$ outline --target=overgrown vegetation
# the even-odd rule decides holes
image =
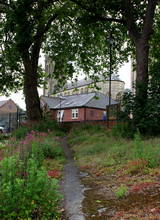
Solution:
[[[148,85],[148,89],[147,100],[142,110],[141,106],[137,106],[136,102],[136,98],[135,94],[130,91],[124,93],[122,104],[123,104],[124,115],[127,116],[131,115],[133,116],[132,123],[128,123],[128,129],[130,130],[137,129],[144,135],[159,135],[160,133],[160,118],[159,114],[160,108],[159,102],[160,98],[160,81],[159,77],[160,71],[160,66],[159,62],[155,63],[152,63],[151,67],[150,68],[150,77]],[[139,119],[136,125],[135,124],[135,120],[134,115],[137,114],[141,115],[141,112],[143,112],[142,116]],[[126,121],[131,122],[131,120],[128,120],[126,116],[123,121]]]
[[[156,167],[160,165],[160,151],[158,138],[150,139],[146,140],[141,137],[139,133],[135,134],[133,139],[126,139],[122,138],[124,134],[123,131],[119,135],[117,127],[110,131],[107,131],[105,128],[96,126],[87,127],[83,126],[83,128],[73,129],[70,135],[70,143],[75,151],[75,156],[79,161],[80,165],[95,164],[105,166],[115,165],[120,164],[124,164],[128,161],[145,161],[147,167]]]
[[[57,190],[58,186],[58,180],[49,178],[48,179],[47,172],[43,166],[39,167],[39,165],[33,154],[31,158],[27,162],[27,164],[15,157],[6,158],[0,163],[1,167],[0,171],[1,175],[0,186],[0,193],[1,197],[0,204],[0,208],[1,218],[6,219],[37,219],[41,218],[42,219],[46,218],[47,219],[56,219],[58,216],[58,207],[59,194]]]
[[[116,220],[119,219],[150,219],[159,218],[159,207],[160,185],[159,183],[160,173],[159,169],[160,165],[160,139],[155,137],[151,138],[142,137],[139,132],[134,131],[132,135],[133,138],[124,138],[125,133],[122,129],[125,125],[121,124],[112,130],[108,130],[104,127],[82,126],[82,128],[74,128],[69,135],[70,144],[75,152],[75,159],[80,168],[81,171],[89,174],[83,178],[83,184],[90,190],[86,190],[84,204],[85,204],[84,211],[87,216],[94,216],[95,219],[105,219],[107,218]],[[97,204],[97,198],[101,202]],[[127,129],[126,130],[126,136],[128,136]]]
[[[61,136],[65,134],[62,132],[66,131],[62,129],[56,121],[51,120],[47,118],[48,119],[44,119],[39,122],[36,122],[31,124],[27,124],[23,126],[20,126],[19,128],[12,132],[12,135],[18,139],[20,139],[24,138],[27,134],[33,130],[33,131],[42,132],[48,132],[53,131],[53,135],[56,136]]]
[[[5,143],[3,145],[0,150],[2,156],[0,164],[0,194],[1,198],[0,205],[0,214],[2,219],[58,219],[60,215],[59,208],[59,201],[61,197],[58,191],[58,180],[61,176],[61,171],[65,159],[59,143],[55,137],[56,130],[54,129],[55,133],[50,131],[46,132],[42,132],[43,128],[45,131],[46,125],[42,127],[35,125],[42,131],[30,131],[30,128],[22,127],[14,133],[22,140],[17,140],[13,137]]]

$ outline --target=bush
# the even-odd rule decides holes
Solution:
[[[43,154],[45,158],[53,158],[53,159],[58,157],[62,157],[64,156],[63,151],[59,144],[59,143],[56,142],[52,139],[53,140],[47,139],[43,142],[42,143],[38,143],[40,149],[41,147]]]
[[[18,139],[20,139],[24,138],[27,134],[28,133],[32,130],[28,127],[26,126],[22,126],[12,132],[12,135]]]
[[[135,129],[134,129],[132,124],[129,120],[128,122],[120,122],[115,126],[112,128],[111,133],[114,137],[123,138],[133,138],[135,133]]]
[[[34,159],[36,162],[38,167],[42,166],[43,162],[43,161],[45,158],[45,156],[43,150],[40,145],[41,144],[37,142],[33,142],[31,145],[31,151],[29,153],[28,158],[34,158]]]
[[[62,128],[61,129],[57,122],[50,119],[51,120],[46,119],[48,120],[44,119],[46,120],[41,120],[41,121],[36,123],[25,125],[27,126],[22,126],[17,129],[16,130],[12,132],[12,135],[18,139],[22,139],[25,138],[26,135],[32,131],[43,132],[54,131],[54,135],[57,136],[63,136],[64,134],[64,132]]]
[[[54,121],[51,119],[45,119],[43,120],[39,121],[41,122],[36,123],[33,125],[32,126],[32,130],[42,132],[52,131],[59,132],[61,131],[59,125],[56,121]]]
[[[29,158],[26,169],[23,162],[18,160],[16,157],[11,157],[9,158],[5,158],[0,164],[1,165],[0,170],[1,175],[0,184],[0,210],[1,218],[5,220],[6,219],[56,219],[59,214],[58,213],[57,205],[60,197],[57,191],[57,180],[49,178],[46,171],[43,167],[38,167],[36,162],[33,158]]]

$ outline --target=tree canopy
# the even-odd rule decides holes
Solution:
[[[56,0],[14,0],[10,1],[1,1],[0,10],[1,14],[0,21],[0,32],[1,52],[0,56],[1,62],[0,68],[1,86],[1,91],[6,92],[9,90],[16,90],[20,88],[24,90],[26,104],[28,117],[31,119],[41,118],[40,106],[37,88],[41,74],[38,68],[38,61],[40,53],[40,49],[44,48],[45,53],[49,51],[50,56],[56,61],[56,67],[55,76],[66,79],[68,77],[73,75],[77,68],[83,68],[88,75],[99,72],[106,75],[109,61],[108,53],[106,45],[109,45],[109,31],[107,23],[104,28],[102,24],[97,21],[95,25],[92,18],[86,17],[85,10],[71,1],[67,0],[60,1]],[[116,35],[115,45],[113,46],[115,57],[113,65],[116,69],[118,62],[120,53],[124,52],[124,58],[126,53],[126,48],[122,48],[126,39],[120,33],[117,35],[115,27],[112,36]],[[119,42],[117,40],[119,36]]]
[[[1,75],[1,90],[6,92],[7,89],[16,89],[20,86],[23,86],[26,104],[28,118],[32,120],[36,120],[41,118],[40,102],[37,90],[39,76],[38,67],[38,63],[40,52],[42,45],[46,38],[46,34],[51,27],[52,23],[57,21],[61,16],[65,16],[63,12],[67,13],[67,9],[69,8],[71,3],[68,1],[46,0],[10,0],[8,1],[1,1],[0,4],[0,31],[1,53],[0,59],[1,59],[0,73]]]
[[[156,19],[159,15],[159,0],[120,0],[116,1],[114,0],[108,1],[100,0],[88,0],[90,1],[82,0],[71,0],[74,2],[84,9],[85,9],[87,14],[95,19],[95,21],[100,21],[106,23],[106,22],[111,24],[116,23],[120,24],[121,26],[119,30],[124,32],[126,31],[131,43],[133,47],[134,52],[136,61],[136,88],[135,107],[133,112],[135,125],[140,129],[141,125],[141,121],[147,120],[146,114],[144,114],[147,104],[148,97],[149,69],[149,63],[151,43],[150,42],[153,36],[153,30],[156,30],[155,25],[157,24]],[[127,28],[122,30],[121,27]]]
[[[0,58],[1,62],[0,67],[1,91],[5,92],[9,89],[12,90],[23,86],[25,97],[28,117],[32,120],[41,118],[40,104],[37,89],[41,72],[38,67],[38,62],[41,48],[56,62],[55,77],[63,79],[73,76],[73,73],[82,69],[90,76],[92,75],[96,81],[97,73],[107,76],[109,64],[109,47],[112,43],[113,60],[112,67],[116,70],[118,64],[123,62],[131,51],[135,54],[137,78],[136,83],[136,109],[141,109],[142,115],[135,111],[134,115],[136,124],[143,115],[143,110],[147,102],[148,80],[149,52],[150,47],[154,48],[156,44],[156,33],[158,33],[158,17],[159,15],[158,0],[101,0],[7,0],[5,1],[0,1],[0,41],[1,51]],[[153,49],[151,53],[156,55],[158,50]],[[153,36],[153,29],[155,32]]]

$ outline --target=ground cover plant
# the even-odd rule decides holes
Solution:
[[[75,159],[82,172],[88,173],[88,175],[81,181],[90,189],[85,191],[85,198],[83,204],[83,210],[86,214],[94,219],[128,219],[149,219],[160,218],[159,200],[160,192],[160,185],[159,181],[160,177],[160,138],[156,137],[150,138],[141,137],[138,132],[135,133],[133,138],[127,139],[124,138],[119,135],[115,136],[115,131],[105,129],[104,127],[83,126],[72,130],[69,136],[69,142],[75,153]],[[95,200],[101,201],[98,204]]]
[[[57,137],[52,131],[47,131],[47,133],[43,131],[31,130],[22,138],[22,136],[15,138],[14,136],[1,145],[0,152],[1,158],[0,167],[0,215],[2,219],[60,219],[59,203],[61,197],[58,190],[59,186],[59,180],[62,174],[61,173],[65,159]],[[26,128],[20,128],[20,134]],[[19,131],[16,131],[18,135]]]

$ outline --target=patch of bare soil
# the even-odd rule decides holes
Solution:
[[[89,176],[83,178],[82,181],[86,188],[89,188],[85,192],[85,198],[83,201],[83,211],[85,214],[87,220],[103,220],[107,219],[116,220],[160,220],[160,183],[159,181],[160,177],[160,173],[159,169],[154,170],[150,173],[144,174],[145,173],[129,174],[125,174],[119,170],[118,170],[113,173],[102,172],[101,170],[96,170],[96,168],[91,168],[87,167],[85,170],[83,167],[83,171],[89,172]],[[121,190],[121,186],[125,186],[126,190],[121,197],[118,197],[117,189]]]

